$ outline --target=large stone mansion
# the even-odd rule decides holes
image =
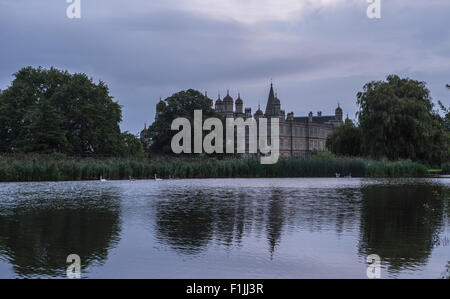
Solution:
[[[257,121],[261,118],[267,118],[269,122],[271,118],[279,117],[279,124],[280,130],[279,134],[280,138],[280,152],[281,156],[289,156],[306,155],[316,151],[320,151],[325,149],[327,136],[332,133],[335,128],[343,122],[343,111],[339,105],[335,110],[335,115],[322,115],[322,111],[313,116],[313,111],[304,117],[298,117],[292,112],[286,114],[281,108],[281,103],[274,91],[273,84],[271,84],[266,108],[264,113],[258,106],[258,110],[252,115],[251,108],[244,108],[244,103],[239,94],[237,100],[233,100],[228,91],[226,96],[222,100],[219,96],[215,103],[215,110],[221,114],[224,118],[240,118],[247,119],[252,117]],[[147,127],[141,133],[141,139],[144,144],[149,142],[146,138]],[[246,137],[246,148],[248,151],[248,134]]]
[[[262,117],[270,119],[276,117],[280,118],[280,155],[285,156],[305,155],[315,151],[325,150],[327,136],[339,125],[343,122],[343,111],[339,105],[336,109],[334,115],[322,115],[322,111],[315,115],[311,112],[306,117],[296,117],[292,111],[286,115],[284,110],[281,109],[281,102],[274,92],[273,85],[271,84],[266,108],[264,113],[258,106],[258,110],[252,115],[251,108],[244,108],[243,101],[240,96],[234,101],[228,91],[226,96],[223,100],[219,97],[215,103],[215,110],[221,114],[224,118],[237,118],[241,117],[245,119],[253,117],[257,120]]]

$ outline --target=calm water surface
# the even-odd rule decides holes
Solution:
[[[0,278],[23,277],[65,277],[67,255],[78,254],[82,261],[82,277],[87,278],[366,278],[366,256],[377,253],[382,259],[382,278],[438,278],[450,276],[450,178],[428,179],[232,179],[141,181],[30,183],[0,183]]]

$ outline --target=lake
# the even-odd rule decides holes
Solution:
[[[67,256],[74,253],[81,257],[81,278],[367,278],[367,256],[373,254],[381,256],[381,278],[442,278],[450,275],[450,178],[404,179],[299,178],[295,179],[225,179],[142,181],[7,183],[0,184],[0,278],[66,278]]]

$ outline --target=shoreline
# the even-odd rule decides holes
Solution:
[[[162,157],[150,159],[91,158],[76,158],[40,155],[4,156],[0,157],[0,182],[38,182],[47,181],[51,182],[66,181],[96,181],[102,178],[109,180],[150,180],[155,178],[168,179],[174,178],[183,179],[247,178],[334,178],[338,176],[342,178],[421,178],[436,175],[445,175],[443,170],[429,169],[425,165],[407,160],[401,161],[384,161],[353,157],[336,157],[329,155],[319,154],[311,157],[297,157],[281,158],[277,164],[271,165],[263,165],[259,163],[259,159],[252,157],[247,158],[183,157]]]
[[[327,179],[344,180],[369,179],[401,180],[410,179],[416,180],[419,179],[450,179],[450,175],[443,175],[439,176],[412,177],[350,177],[352,178],[344,177],[339,178],[333,177],[265,177],[267,178],[259,177],[237,177],[233,178],[225,177],[195,178],[180,178],[162,179],[161,181],[167,182],[168,181],[179,181],[186,180],[184,181],[205,180],[244,180],[246,179],[251,180],[268,179],[266,180],[284,179],[288,180],[295,179]],[[144,178],[142,179],[129,180],[125,179],[115,179],[107,180],[103,182],[99,180],[75,180],[43,181],[0,181],[0,184],[7,184],[30,183],[61,183],[80,182],[84,182],[89,183],[96,182],[106,184],[109,182],[135,182],[152,181],[156,182],[157,180],[150,178]]]

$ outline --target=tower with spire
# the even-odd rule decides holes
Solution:
[[[279,99],[275,95],[273,87],[273,83],[271,83],[270,88],[269,95],[267,103],[265,112],[265,116],[269,118],[272,117],[277,117],[281,116],[280,111],[281,104]]]
[[[227,90],[227,95],[222,101],[219,97],[216,103],[216,110],[225,118],[245,118],[243,119],[253,118],[258,121],[262,118],[267,118],[269,125],[272,118],[279,118],[280,134],[280,148],[283,155],[302,155],[316,151],[325,149],[326,139],[329,134],[339,125],[343,122],[343,111],[339,103],[333,115],[322,115],[321,110],[315,116],[311,111],[307,116],[301,117],[296,117],[292,111],[286,115],[284,110],[281,109],[281,102],[271,80],[269,92],[264,112],[259,105],[257,111],[252,115],[251,108],[244,108],[244,103],[239,92],[233,106],[233,99],[230,94],[229,90]],[[267,136],[271,136],[270,131]]]
[[[343,120],[343,111],[341,107],[340,108],[340,103],[338,103],[338,106],[335,111],[335,115],[336,119],[342,122]]]
[[[343,123],[343,110],[339,103],[333,114],[329,115],[325,115],[320,111],[315,115],[311,112],[305,116],[295,116],[293,112],[286,113],[281,108],[281,102],[276,91],[275,93],[273,82],[271,82],[267,101],[264,112],[259,104],[254,115],[250,107],[244,107],[244,102],[239,91],[235,102],[228,89],[225,97],[221,100],[220,91],[214,105],[216,110],[224,118],[241,118],[245,119],[254,118],[258,123],[261,118],[267,118],[270,129],[271,118],[279,118],[280,153],[284,156],[307,155],[317,151],[325,150],[327,136],[332,133],[335,128]],[[147,135],[148,129],[146,124],[144,129],[141,133],[141,139],[145,145],[150,144]],[[165,103],[161,100],[157,106],[156,118],[161,110]],[[246,129],[246,143],[248,146],[248,126]],[[272,135],[269,128],[268,137]],[[259,139],[259,128],[257,137]],[[204,95],[207,96],[206,90]]]

